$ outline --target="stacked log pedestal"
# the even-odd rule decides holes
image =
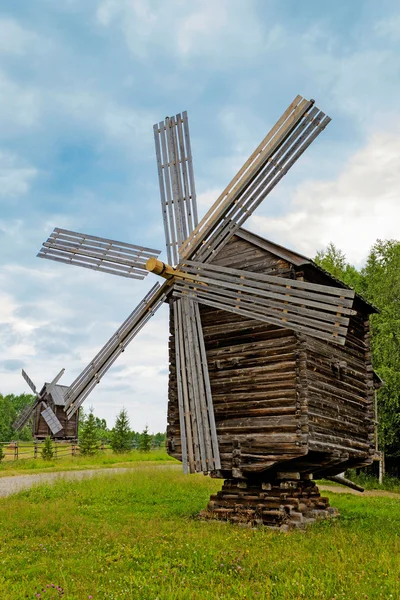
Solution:
[[[224,481],[221,491],[211,496],[207,509],[200,513],[201,518],[223,520],[238,523],[248,524],[248,526],[265,526],[287,530],[294,528],[302,528],[319,520],[337,516],[339,512],[334,508],[330,507],[328,498],[321,496],[317,486],[312,480],[276,479],[268,482],[233,479],[229,479]]]

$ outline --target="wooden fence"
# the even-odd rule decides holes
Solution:
[[[4,455],[3,462],[8,461],[13,461],[21,459],[33,459],[40,458],[43,446],[44,446],[44,441],[31,441],[27,442],[21,441],[12,441],[10,442],[0,442],[0,447],[3,451]],[[72,441],[53,441],[53,445],[54,459],[60,459],[69,456],[78,456],[80,453],[79,444],[78,440]],[[101,443],[99,446],[100,452],[111,451],[111,447],[105,443]]]

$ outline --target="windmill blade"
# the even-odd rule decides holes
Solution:
[[[170,284],[166,281],[163,286],[156,284],[144,298],[100,351],[75,380],[68,389],[65,395],[65,407],[68,419],[72,416],[119,356],[125,349],[132,340],[163,303],[171,289]]]
[[[279,120],[250,157],[197,226],[181,246],[180,251],[181,259],[192,259],[204,262],[209,261],[213,255],[222,248],[262,202],[308,147],[329,123],[331,119],[314,106],[314,100],[308,101],[298,95]]]
[[[38,393],[36,387],[25,371],[22,368],[22,375],[25,380],[36,396],[32,404],[27,406],[21,413],[14,423],[13,428],[17,431],[21,429],[31,417],[36,407],[42,402],[46,395],[51,393],[57,383],[64,373],[66,369],[62,369],[53,380],[50,384],[45,384],[41,393]]]
[[[35,395],[37,395],[37,391],[36,387],[23,368],[22,370],[22,375],[25,380]]]
[[[216,428],[206,354],[198,304],[187,298],[183,298],[173,303],[173,308],[175,335],[175,347],[180,428],[182,448],[182,460],[184,472],[200,472],[207,473],[221,468]]]
[[[180,269],[194,276],[193,280],[176,280],[174,287],[174,296],[192,298],[204,304],[272,324],[287,327],[309,335],[343,345],[345,343],[350,316],[357,313],[352,308],[355,292],[351,290],[326,286],[218,266],[189,261]]]
[[[40,402],[41,401],[36,398],[34,402],[30,405],[26,406],[18,417],[13,424],[13,427],[15,431],[19,431],[28,421],[32,415],[35,409]]]
[[[149,258],[159,256],[160,251],[152,249],[71,231],[63,229],[55,228],[38,253],[38,257],[108,273],[134,279],[144,279],[148,273],[144,265]]]
[[[40,398],[44,397],[46,395],[51,393],[58,382],[66,370],[63,368],[49,384],[45,384],[45,388],[43,392],[40,396]]]
[[[53,435],[55,435],[60,431],[64,428],[63,427],[57,417],[53,411],[50,407],[46,407],[41,413],[41,415],[44,419],[47,424]]]
[[[190,139],[188,119],[186,111],[181,114],[166,119],[153,127],[156,153],[161,202],[168,259],[169,264],[177,264],[179,259],[179,248],[183,242],[198,224],[197,207]]]

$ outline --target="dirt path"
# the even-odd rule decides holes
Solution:
[[[40,473],[24,475],[9,476],[0,478],[0,497],[8,496],[16,493],[23,489],[27,489],[35,485],[39,485],[45,483],[53,483],[62,480],[80,480],[92,477],[96,475],[108,476],[117,473],[125,473],[134,470],[136,467],[108,467],[108,468],[67,471],[63,471],[48,473]],[[177,465],[157,465],[157,468],[177,468]]]
[[[93,477],[100,474],[104,476],[113,475],[116,473],[126,473],[136,468],[134,467],[108,467],[110,468],[57,472],[10,476],[0,478],[0,497],[5,497],[16,493],[21,490],[30,488],[35,485],[39,485],[43,483],[53,483],[62,480],[80,480]],[[366,491],[362,493],[340,485],[320,485],[318,489],[336,493],[350,493],[358,496],[379,497],[387,497],[400,499],[400,494],[381,490],[376,490]],[[157,465],[157,468],[166,468],[177,469],[180,465]]]
[[[358,496],[379,497],[385,497],[396,498],[400,500],[400,493],[391,492],[383,490],[367,490],[363,492],[360,492],[344,486],[338,485],[319,485],[319,490],[322,491],[322,490],[337,493],[345,493],[354,495]]]

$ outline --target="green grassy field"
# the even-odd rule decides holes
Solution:
[[[133,466],[132,463],[153,462],[168,462],[179,464],[176,460],[167,455],[165,448],[146,453],[142,453],[136,450],[125,454],[116,454],[108,451],[100,452],[94,456],[65,456],[57,460],[46,461],[41,459],[26,458],[15,461],[0,462],[0,477],[15,475],[26,473],[65,471],[79,469],[90,469],[103,468],[108,466],[117,467],[126,467]]]
[[[279,533],[268,530],[249,530],[223,523],[198,521],[195,516],[206,506],[209,495],[220,488],[222,482],[199,476],[185,476],[167,464],[159,466],[142,464],[131,472],[97,477],[79,482],[60,482],[51,486],[45,485],[0,500],[0,598],[6,600],[65,598],[69,600],[104,599],[199,600],[234,599],[336,599],[400,599],[400,498],[362,498],[345,494],[330,494],[331,503],[340,509],[342,516],[338,521],[321,523],[305,532]]]

